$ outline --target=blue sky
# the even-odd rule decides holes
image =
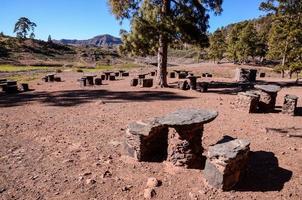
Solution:
[[[15,22],[21,17],[25,16],[37,24],[36,32],[36,37],[39,39],[47,39],[48,35],[51,35],[53,39],[87,39],[100,34],[110,34],[118,37],[120,28],[129,30],[129,22],[124,22],[122,26],[115,19],[111,14],[107,5],[107,0],[0,0],[0,32],[2,31],[8,35],[13,35],[13,30]],[[219,16],[211,16],[210,23],[210,31],[216,30],[218,27],[225,26],[231,23],[238,22],[247,19],[252,19],[265,14],[257,9],[262,0],[224,0],[223,8],[224,12]]]

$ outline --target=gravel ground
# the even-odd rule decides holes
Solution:
[[[148,177],[155,177],[161,181],[161,185],[155,189],[155,199],[302,199],[302,91],[301,87],[285,87],[278,93],[277,102],[277,111],[282,105],[285,94],[294,94],[300,97],[298,104],[298,116],[292,117],[277,112],[265,114],[248,114],[235,110],[232,104],[237,96],[227,90],[214,91],[207,93],[199,93],[192,91],[183,91],[171,88],[162,89],[156,87],[148,89],[129,86],[130,78],[110,82],[106,81],[104,85],[91,87],[81,88],[76,81],[83,74],[71,72],[65,72],[59,74],[65,82],[55,83],[43,83],[39,81],[35,81],[30,84],[31,92],[8,96],[0,93],[0,199],[80,199],[142,199]],[[128,123],[135,121],[164,115],[181,108],[199,108],[215,110],[219,112],[218,118],[205,126],[203,141],[203,146],[206,150],[210,145],[215,143],[225,135],[249,140],[254,161],[250,165],[248,174],[234,190],[227,192],[223,192],[213,189],[206,185],[200,170],[186,170],[172,169],[165,163],[138,163],[122,154],[122,144],[125,132]],[[214,80],[232,81],[227,78],[233,69],[227,66],[223,69],[225,76],[214,67],[199,66],[195,65],[187,68],[198,73],[205,71],[214,73]],[[275,131],[267,131],[271,128],[287,130],[286,134]],[[279,81],[274,75],[264,81]],[[297,135],[289,138],[287,134]],[[139,72],[132,71],[131,76]]]

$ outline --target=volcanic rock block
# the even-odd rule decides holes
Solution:
[[[57,82],[61,82],[62,81],[61,77],[55,77],[54,81]]]
[[[116,77],[119,77],[120,76],[120,72],[116,72],[114,73]]]
[[[50,82],[54,82],[55,80],[55,74],[48,74],[47,76],[48,78],[49,83]]]
[[[115,81],[116,80],[116,76],[113,74],[109,76],[109,80],[111,81]]]
[[[235,80],[239,82],[254,82],[256,81],[257,71],[258,70],[253,69],[249,69],[237,68],[236,71]]]
[[[106,75],[104,74],[102,74],[101,77],[102,80],[106,80]]]
[[[189,80],[189,88],[192,90],[196,90],[197,88],[197,79],[201,77],[199,76],[195,76],[191,74],[188,76],[187,77]]]
[[[162,161],[166,159],[167,153],[167,139],[168,131],[166,127],[158,123],[156,120],[144,122],[136,122],[129,124],[126,133],[126,139],[124,143],[124,152],[128,155],[134,158],[139,161]]]
[[[262,112],[269,112],[274,110],[276,102],[277,94],[280,90],[281,89],[280,86],[274,85],[255,85],[254,87],[260,91],[260,95],[259,110]]]
[[[142,87],[153,87],[153,79],[142,79]]]
[[[178,88],[182,90],[188,90],[189,89],[189,85],[187,81],[186,80],[184,81],[179,81],[178,84]]]
[[[87,84],[87,79],[83,77],[84,78],[79,79],[80,85],[81,87],[85,87]]]
[[[178,78],[181,79],[185,79],[186,78],[188,74],[185,72],[181,72],[178,74]]]
[[[102,85],[102,78],[95,78],[95,85]]]
[[[176,73],[174,72],[170,72],[169,74],[169,78],[176,78]]]
[[[260,75],[260,78],[265,78],[266,74],[267,73],[260,73],[259,77]]]
[[[212,121],[218,116],[218,113],[214,111],[203,110],[193,109],[183,109],[169,114],[161,118],[158,118],[158,122],[163,125],[169,127],[168,140],[168,154],[167,161],[171,163],[175,166],[189,168],[200,168],[202,165],[202,154],[203,150],[202,145],[203,125]]]
[[[152,77],[156,76],[156,71],[151,71],[150,74]]]
[[[20,91],[24,92],[29,91],[29,85],[26,83],[21,83],[20,86]]]
[[[122,77],[128,77],[129,76],[129,72],[123,72],[122,75]]]
[[[238,92],[237,98],[235,104],[235,105],[238,109],[243,110],[247,113],[255,113],[257,112],[260,98],[260,95],[255,93],[256,92],[240,92],[239,94]]]
[[[295,113],[297,106],[298,97],[294,95],[290,95],[288,93],[284,98],[284,103],[282,109],[282,113],[284,114],[288,114],[292,116],[296,115],[295,114]]]
[[[7,85],[5,91],[5,92],[9,94],[16,93],[18,92],[18,89],[17,85]]]
[[[227,190],[231,190],[239,181],[246,168],[249,157],[248,155],[250,150],[249,146],[250,144],[247,140],[233,139],[231,140],[223,140],[216,144],[217,145],[210,146],[207,154],[207,158],[205,168],[203,172],[205,178],[210,185],[218,189]]]
[[[134,87],[138,85],[138,79],[135,78],[130,81],[130,86]]]

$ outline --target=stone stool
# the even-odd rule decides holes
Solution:
[[[46,76],[44,77],[42,77],[42,81],[47,82],[48,82],[48,77]]]
[[[150,71],[150,75],[153,77],[156,76],[156,71],[152,71],[151,73]]]
[[[164,125],[170,128],[168,135],[168,154],[167,161],[174,165],[174,166],[188,168],[201,168],[202,164],[202,155],[203,151],[202,144],[202,138],[203,134],[204,124],[208,123],[214,120],[218,115],[217,111],[200,110],[196,109],[183,109],[169,114],[163,117],[158,120],[160,124]]]
[[[296,115],[295,114],[295,113],[297,106],[298,97],[294,95],[290,95],[288,93],[284,98],[284,103],[282,109],[282,113],[284,114],[288,114],[292,116]]]
[[[254,87],[260,91],[260,95],[259,110],[262,112],[270,112],[274,110],[275,108],[277,93],[281,90],[280,86],[274,85],[255,85]]]
[[[20,85],[20,89],[22,92],[26,92],[29,91],[29,85],[26,83],[21,83]]]
[[[129,72],[123,72],[122,75],[122,77],[128,77],[129,76]]]
[[[178,88],[182,90],[188,90],[189,89],[189,85],[187,81],[186,80],[184,81],[179,81],[178,84]]]
[[[94,85],[94,78],[90,76],[89,76],[87,77],[86,78],[87,84],[90,85]]]
[[[258,70],[253,69],[249,69],[237,68],[236,71],[235,80],[239,82],[254,82],[256,81],[257,71]]]
[[[138,80],[139,79],[135,78],[131,80],[130,85],[130,86],[134,87],[138,85]]]
[[[106,80],[106,75],[104,74],[102,74],[101,77],[102,80]]]
[[[102,85],[102,78],[95,78],[95,85],[99,85],[97,86]]]
[[[119,77],[120,76],[120,72],[116,72],[114,73],[116,77]]]
[[[209,85],[209,83],[207,82],[202,82],[198,84],[200,85],[199,86],[200,92],[202,92],[203,93],[208,91]]]
[[[153,79],[142,79],[142,83],[141,86],[144,87],[152,87],[153,85]]]
[[[241,110],[243,110],[247,113],[256,113],[258,110],[258,106],[260,98],[260,94],[256,94],[255,92],[240,92],[239,94],[238,92],[236,103],[235,101],[235,106]]]
[[[251,146],[249,142],[245,140],[233,139],[225,139],[219,142],[215,145],[209,147],[205,167],[203,174],[208,184],[218,189],[227,190],[231,190],[239,181],[242,175],[246,168],[249,157],[248,155],[250,150],[249,146]]]
[[[141,74],[139,75],[138,76],[139,79],[144,79],[146,75],[145,74]]]
[[[176,73],[174,72],[170,72],[169,74],[169,78],[176,78]]]
[[[116,80],[116,76],[113,74],[109,76],[109,80],[111,81],[115,81]]]
[[[260,78],[265,78],[266,74],[264,73],[260,73],[259,77],[260,75]]]
[[[57,82],[61,82],[62,81],[61,77],[55,77],[54,81]]]
[[[197,79],[201,77],[200,76],[196,76],[189,74],[191,75],[187,76],[187,79],[189,79],[189,86],[191,90],[196,90],[197,86]]]
[[[80,85],[81,87],[85,87],[87,84],[87,79],[83,77],[79,79]]]

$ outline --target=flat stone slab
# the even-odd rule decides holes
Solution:
[[[210,146],[208,150],[208,155],[207,155],[209,159],[214,158],[219,158],[223,160],[226,160],[233,159],[238,155],[239,151],[245,151],[249,148],[250,144],[250,142],[246,140],[235,139],[228,142],[220,143],[222,144],[217,144],[213,146]]]
[[[274,93],[279,92],[281,89],[281,87],[276,85],[255,85],[254,87],[257,89],[261,90],[265,92]]]
[[[131,123],[128,126],[128,130],[130,134],[134,135],[138,135],[149,136],[149,135],[153,128],[158,128],[162,126],[163,125],[159,124],[156,120],[152,120],[148,121],[139,121]]]
[[[299,97],[295,95],[291,95],[289,94],[284,97],[287,99],[297,100],[298,98]]]
[[[163,125],[172,126],[180,126],[196,124],[204,124],[208,123],[212,121],[218,116],[218,112],[214,111],[205,110],[197,109],[182,109],[175,112],[169,114],[164,117],[160,118],[158,118],[158,122]]]

